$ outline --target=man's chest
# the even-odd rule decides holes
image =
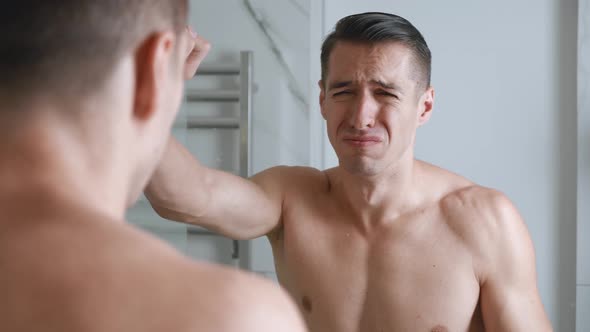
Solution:
[[[439,326],[462,330],[471,320],[479,298],[479,286],[474,276],[469,253],[448,233],[439,229],[428,230],[429,225],[417,228],[385,228],[369,237],[349,222],[334,223],[324,220],[307,219],[302,222],[287,222],[279,241],[275,245],[275,258],[280,279],[297,301],[307,319],[325,328],[337,328],[341,331],[356,331],[363,325],[363,331],[377,331],[385,327],[396,330],[400,328],[421,329],[426,326]]]

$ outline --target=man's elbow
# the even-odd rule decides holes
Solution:
[[[146,190],[145,195],[156,214],[165,219],[188,223],[193,223],[204,218],[205,211],[207,206],[210,205],[210,201],[205,194],[201,197],[195,197],[195,195],[182,195],[182,193],[169,192],[165,193],[152,190]],[[189,201],[188,197],[192,198]]]
[[[173,221],[184,222],[189,222],[188,218],[184,215],[178,212],[173,208],[165,203],[158,202],[148,199],[152,208],[157,215],[162,218]]]

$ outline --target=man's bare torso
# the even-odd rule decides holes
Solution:
[[[448,173],[439,173],[447,177],[433,188],[433,195],[422,204],[398,216],[377,220],[370,229],[360,227],[353,214],[331,192],[329,176],[319,171],[300,169],[289,175],[295,184],[285,195],[281,228],[269,235],[273,249],[279,279],[297,301],[312,332],[328,331],[349,332],[408,331],[479,331],[483,329],[479,300],[480,286],[473,263],[470,234],[472,230],[461,209],[471,209],[457,203],[485,189],[474,187],[468,182]]]
[[[187,298],[179,287],[162,286],[166,280],[172,281],[171,271],[185,274],[193,272],[172,249],[147,235],[137,231],[120,221],[111,220],[107,217],[94,214],[92,210],[78,209],[74,206],[58,206],[52,211],[30,201],[22,201],[23,205],[36,206],[27,213],[20,209],[11,210],[5,207],[0,232],[0,291],[3,295],[0,305],[0,330],[13,331],[129,331],[133,330],[154,331],[173,328],[179,331],[191,331],[198,327],[183,307],[195,305],[195,301]],[[177,309],[166,309],[170,305],[175,305]]]
[[[285,331],[302,331],[301,325],[283,294],[278,292],[271,283],[226,268],[190,261],[161,241],[119,220],[113,220],[90,209],[70,204],[56,204],[49,199],[35,200],[6,198],[0,192],[0,205],[3,209],[0,230],[0,331],[84,331],[88,332],[143,331],[274,331],[274,325],[291,324]],[[260,311],[272,316],[263,321],[271,327],[263,326]]]

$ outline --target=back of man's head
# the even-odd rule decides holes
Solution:
[[[4,102],[20,103],[33,97],[49,95],[65,98],[83,98],[101,86],[120,57],[137,46],[140,41],[152,32],[173,27],[179,34],[185,26],[188,5],[186,0],[16,0],[0,9],[0,96]],[[11,108],[4,105],[0,105],[0,113]]]

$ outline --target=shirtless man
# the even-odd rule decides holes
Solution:
[[[0,12],[0,212],[0,331],[47,331],[116,332],[277,331],[304,332],[304,322],[288,295],[272,283],[244,273],[206,264],[192,262],[161,241],[125,223],[124,209],[138,197],[161,156],[181,100],[184,73],[191,77],[205,52],[191,53],[189,66],[184,67],[185,57],[195,42],[185,28],[187,0],[152,0],[132,1],[110,0],[13,1]]]
[[[146,193],[156,211],[165,218],[201,225],[236,239],[250,239],[266,234],[272,246],[279,280],[299,304],[310,330],[314,332],[445,331],[550,331],[551,327],[537,291],[534,250],[526,226],[511,202],[500,192],[479,186],[457,175],[414,158],[413,151],[416,129],[428,121],[433,109],[434,92],[430,84],[430,52],[421,34],[406,20],[392,14],[366,13],[343,18],[323,43],[320,104],[330,141],[340,160],[337,167],[323,171],[305,167],[275,167],[255,175],[250,181],[202,166],[176,141],[171,140],[162,163],[151,180]]]

